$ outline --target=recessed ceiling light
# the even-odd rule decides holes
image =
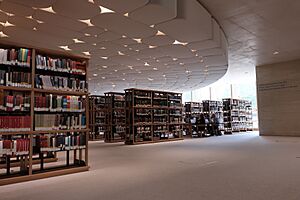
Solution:
[[[88,33],[84,33],[85,36],[90,36],[92,35]]]
[[[102,6],[99,6],[101,10],[100,14],[101,12],[101,14],[108,13],[114,13],[116,12],[112,10]]]
[[[105,47],[100,47],[100,49],[105,50],[107,48]]]
[[[149,45],[149,48],[156,48],[158,46],[155,46]]]
[[[125,81],[127,79],[124,78],[121,80]]]
[[[85,51],[87,52],[81,52],[84,54],[88,56],[92,55],[89,53],[91,52]]]
[[[44,23],[44,22],[40,20],[36,20],[37,22],[37,23],[41,24]]]
[[[118,70],[116,69],[113,71],[118,72]]]
[[[37,31],[37,28],[35,27],[32,28],[34,29],[32,30]]]
[[[106,77],[101,77],[102,79],[106,79]]]
[[[278,55],[280,53],[278,51],[274,51],[273,54],[274,55]]]
[[[125,44],[125,45],[122,46],[127,47],[129,46]]]
[[[129,13],[125,13],[124,15],[125,17],[129,17]]]
[[[192,49],[191,50],[192,52],[196,52],[198,50]]]
[[[122,35],[122,38],[127,38],[127,36],[126,35]]]
[[[94,4],[94,0],[89,0],[87,1]]]
[[[114,85],[113,83],[112,87],[116,87],[115,83]]]
[[[159,70],[157,68],[153,68],[153,70]]]
[[[174,61],[175,61],[179,60],[176,58],[171,59]]]
[[[100,57],[103,59],[107,60],[109,58],[107,57]]]
[[[142,43],[142,39],[136,38],[134,38],[132,39],[139,43]]]
[[[98,76],[98,74],[94,73],[93,75],[94,77]]]
[[[184,65],[184,63],[179,63],[180,65]]]
[[[163,77],[166,77],[165,73],[164,75],[163,73]]]
[[[89,78],[87,79],[90,81],[93,79]]]
[[[202,59],[199,61],[202,63],[205,61]]]
[[[149,66],[151,65],[147,62],[145,62],[144,64],[145,66]]]
[[[98,91],[94,90],[95,93],[98,93],[96,92]]]
[[[71,49],[67,46],[59,46],[59,48],[61,48],[65,50],[70,51]]]
[[[162,35],[166,35],[166,34],[158,30],[156,34],[157,36]]]
[[[15,16],[15,14],[7,12],[4,11],[0,9],[0,12],[2,12],[8,16]],[[1,3],[3,0],[0,0]]]
[[[173,43],[174,44],[185,45],[189,44],[187,43],[181,42],[177,40],[176,39]]]
[[[52,13],[56,14],[56,13],[53,9],[51,5],[50,7],[44,8],[38,8],[41,10]]]
[[[80,40],[76,38],[73,39],[74,43],[85,43],[85,42]]]
[[[30,14],[30,16],[26,16],[26,18],[30,19],[34,19],[33,18]]]
[[[138,73],[143,73],[140,71],[138,71]]]
[[[137,52],[141,51],[137,49],[138,50],[134,50]]]
[[[91,20],[89,19],[85,20],[77,20],[84,23],[88,25],[89,26],[94,26],[91,22]]]
[[[128,69],[129,67],[132,71],[133,67],[134,66],[128,66]]]
[[[101,67],[104,68],[106,68],[104,69],[108,68],[108,67],[104,65],[104,66]]]
[[[1,22],[0,23],[0,24],[4,26],[5,27],[14,26],[16,25],[9,23],[11,22],[6,21],[5,23]]]
[[[2,32],[4,31],[0,31],[0,36],[1,38],[6,37],[10,37]]]
[[[98,44],[94,43],[91,45],[95,46]]]
[[[120,51],[118,51],[118,54],[122,56],[125,55],[125,54]]]
[[[149,82],[150,81],[153,81],[155,79],[148,77]]]
[[[129,48],[129,50],[134,50],[131,48]]]
[[[155,26],[154,24],[149,26],[152,28],[156,27]]]

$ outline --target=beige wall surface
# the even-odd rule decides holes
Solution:
[[[257,97],[258,109],[259,125],[260,135],[291,136],[300,136],[300,60],[287,62],[260,66],[256,66],[257,82]]]

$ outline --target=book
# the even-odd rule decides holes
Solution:
[[[30,122],[31,117],[29,116],[0,116],[0,132],[8,132],[25,131],[30,131],[31,124]]]
[[[62,112],[84,112],[86,104],[85,103],[85,99],[79,96],[66,96],[56,95],[48,94],[50,95],[40,96],[35,96],[35,103],[34,110],[37,111]]]
[[[56,130],[60,130],[79,129],[85,129],[86,127],[86,118],[84,114],[77,114],[73,115],[67,114],[35,114],[35,130],[39,131]]]
[[[40,55],[36,55],[36,68],[45,70],[61,72],[66,72],[72,74],[85,75],[86,73],[86,63],[84,60],[83,62],[79,61],[75,61],[70,59],[60,58],[54,58],[47,56]]]
[[[40,75],[36,75],[35,78],[35,87],[41,89],[58,90],[67,91],[71,91],[86,92],[87,90],[87,85],[85,80],[80,80],[80,79],[64,77],[56,76]]]
[[[23,67],[30,67],[31,59],[31,50],[25,48],[21,48],[17,49],[11,48],[13,49],[0,49],[0,64],[9,65],[11,65]]]

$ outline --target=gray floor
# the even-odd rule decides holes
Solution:
[[[43,200],[64,199],[81,200],[85,199],[106,200],[155,200],[159,199],[186,200],[196,199],[213,200],[300,200],[300,138],[276,137],[259,137],[257,133],[248,133],[228,136],[194,139],[176,142],[134,146],[125,146],[121,144],[104,144],[100,142],[94,142],[90,144],[90,157],[91,171],[83,173],[70,175],[0,187],[0,200],[10,199]]]

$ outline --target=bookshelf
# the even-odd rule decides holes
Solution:
[[[247,131],[253,131],[253,119],[252,114],[253,116],[252,106],[252,102],[250,101],[246,101],[245,103],[245,107],[246,121]]]
[[[228,98],[227,99],[223,99],[224,111],[224,119],[225,133],[227,134],[231,134],[234,132],[242,132],[251,131],[253,126],[252,115],[252,105],[251,101],[244,100],[240,99],[236,99]]]
[[[105,138],[105,142],[111,143],[116,142],[121,142],[125,140],[125,93],[109,92],[105,94],[105,101],[107,114],[106,116],[107,128]]]
[[[106,110],[107,112],[105,101],[105,96],[97,95],[91,95],[93,96],[89,96],[89,110],[90,118],[89,116],[90,123],[89,121],[90,131],[89,140],[103,140],[105,137],[105,135],[107,127],[106,118]]]
[[[206,100],[202,102],[203,106],[203,110],[204,116],[210,123],[209,122],[209,126],[211,129],[209,134],[216,135],[221,135],[222,133],[220,132],[224,130],[224,122],[223,107],[223,103],[222,101]],[[217,124],[219,132],[214,132],[217,130],[214,130],[212,123],[214,120],[218,123]],[[213,115],[216,118],[214,119],[213,120]]]
[[[171,141],[184,139],[182,133],[183,129],[182,104],[182,98],[181,93],[175,93],[163,91],[159,91],[138,89],[133,88],[125,90],[126,122],[126,131],[125,144],[142,144],[158,142]]]
[[[86,70],[88,63],[87,59],[78,57],[68,56],[53,52],[42,51],[35,49],[24,48],[1,45],[0,52],[0,185],[8,184],[66,174],[74,173],[88,170],[88,119],[89,115],[88,110],[88,106],[86,76]]]
[[[184,109],[184,118],[185,124],[184,129],[186,136],[193,137],[202,137],[202,134],[199,133],[198,128],[197,120],[200,118],[200,114],[203,113],[203,107],[201,102],[185,102]]]

